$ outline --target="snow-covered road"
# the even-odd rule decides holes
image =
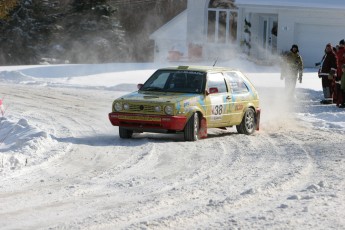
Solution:
[[[314,103],[316,108],[319,102],[310,100],[308,92],[302,92],[304,100],[292,107],[277,103],[271,92],[281,89],[259,88],[262,104],[262,117],[261,130],[252,136],[240,135],[233,129],[224,130],[212,129],[208,138],[195,142],[184,142],[182,136],[144,133],[127,140],[119,139],[117,128],[111,126],[107,116],[113,100],[124,92],[83,88],[45,87],[34,85],[6,84],[0,85],[0,92],[10,98],[11,104],[8,112],[14,120],[24,117],[23,126],[27,123],[40,130],[31,143],[11,153],[16,157],[11,166],[3,165],[0,187],[0,229],[214,229],[343,229],[345,225],[344,133],[327,130],[315,130],[309,123],[296,118],[295,114],[305,109],[304,103]],[[4,153],[1,157],[9,159],[11,154]]]

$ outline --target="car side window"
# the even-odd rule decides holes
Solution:
[[[208,89],[212,88],[216,88],[218,89],[218,93],[225,93],[227,92],[227,88],[225,80],[223,74],[219,73],[211,73],[209,74],[208,75]]]
[[[239,94],[248,93],[249,91],[247,86],[241,77],[235,72],[226,72],[225,74],[225,78],[229,81],[231,90],[233,94]]]

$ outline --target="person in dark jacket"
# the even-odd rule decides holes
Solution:
[[[333,100],[335,100],[336,105],[339,106],[342,104],[343,104],[345,98],[343,96],[341,88],[341,81],[343,73],[342,67],[345,63],[345,41],[343,38],[339,43],[339,47],[337,53],[336,52],[338,64],[337,72],[337,76],[335,79],[335,91],[334,95]]]
[[[344,65],[343,63],[342,68],[343,73],[341,79],[341,84],[340,86],[342,95],[344,100],[343,99],[341,106],[340,104],[339,108],[345,108],[345,63]]]
[[[299,54],[299,50],[298,46],[295,44],[291,46],[290,52],[283,54],[283,58],[281,68],[281,80],[285,79],[285,84],[286,94],[287,98],[292,99],[296,98],[294,94],[297,80],[298,78],[300,84],[301,82],[302,84],[303,68],[303,62],[302,58]]]
[[[322,59],[318,75],[322,80],[322,86],[323,90],[324,98],[320,103],[325,104],[332,104],[333,102],[334,84],[334,80],[337,74],[337,57],[333,50],[332,44],[328,43],[325,49],[325,53]]]

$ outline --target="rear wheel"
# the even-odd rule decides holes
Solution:
[[[184,132],[184,137],[185,141],[197,141],[199,138],[198,134],[199,132],[199,118],[198,113],[194,113],[188,121],[185,127]]]
[[[127,139],[131,138],[133,134],[133,130],[130,130],[123,127],[119,127],[119,134],[120,138]]]
[[[253,109],[251,108],[249,108],[246,110],[241,123],[239,124],[241,125],[237,125],[236,128],[239,133],[248,135],[253,134],[256,128],[255,117],[255,113]]]

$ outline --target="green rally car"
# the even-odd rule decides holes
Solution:
[[[223,128],[235,126],[238,132],[242,134],[253,134],[255,130],[259,130],[260,114],[259,99],[258,93],[252,84],[240,71],[222,67],[190,66],[179,66],[159,69],[143,84],[138,84],[138,91],[130,93],[119,98],[114,101],[112,107],[112,112],[108,114],[111,124],[119,127],[119,134],[120,138],[131,138],[134,132],[183,133],[185,141],[195,141],[201,138],[207,137],[207,128]]]

